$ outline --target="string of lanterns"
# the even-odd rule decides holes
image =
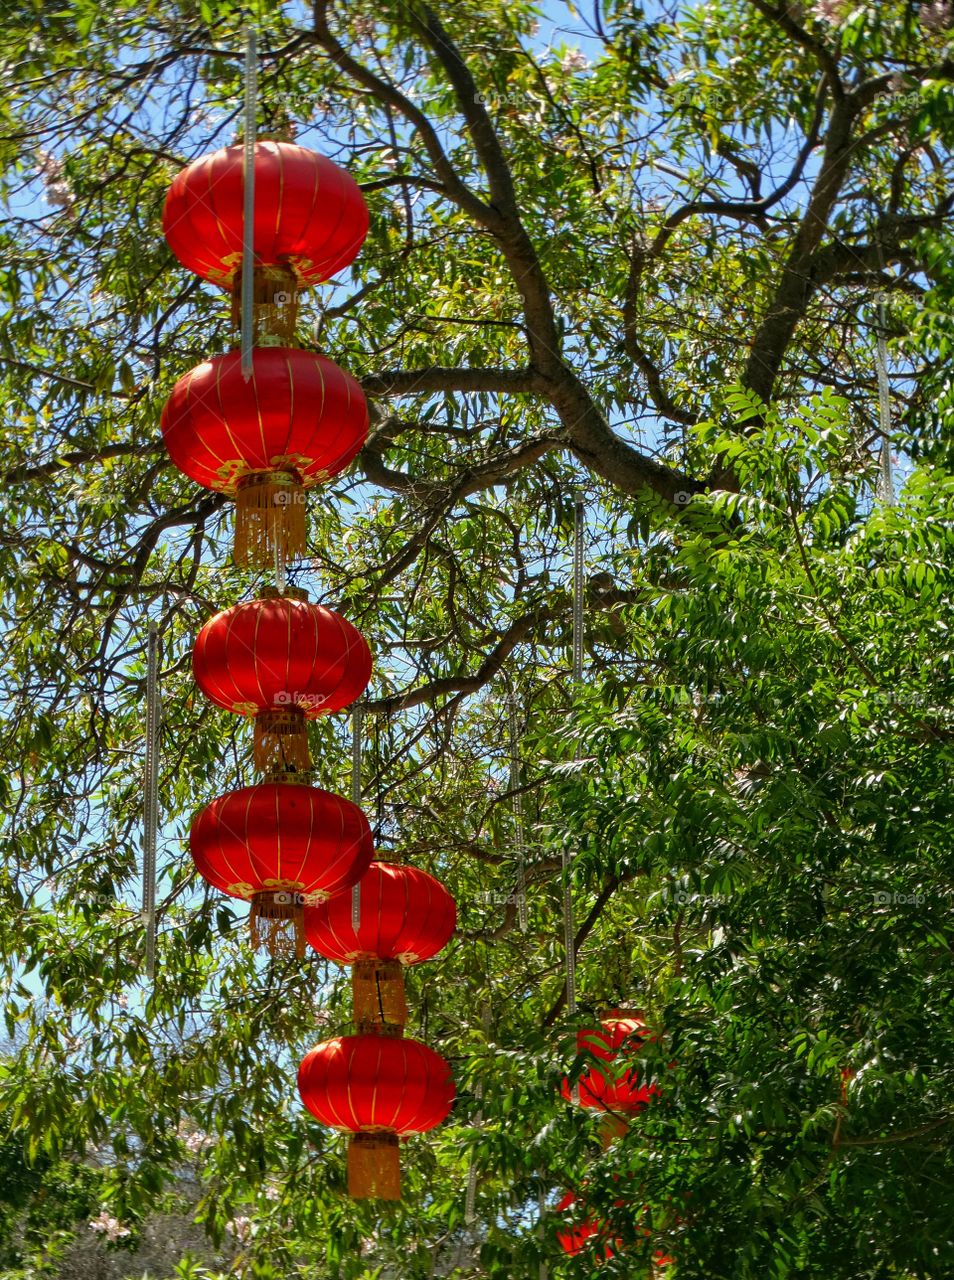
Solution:
[[[371,678],[371,654],[363,635],[338,612],[310,603],[304,591],[284,585],[284,564],[306,552],[305,492],[347,469],[367,439],[368,411],[359,383],[327,357],[296,345],[299,290],[325,281],[354,260],[368,232],[368,212],[356,181],[326,158],[288,141],[269,139],[222,149],[189,165],[172,181],[162,224],[169,247],[184,266],[230,293],[234,328],[241,326],[244,245],[253,252],[250,371],[237,350],[205,360],[178,380],[163,410],[160,429],[172,463],[198,485],[223,493],[236,504],[234,560],[254,569],[276,566],[278,587],[219,612],[201,628],[192,653],[195,682],[212,704],[253,720],[253,759],[264,780],[217,797],[194,819],[189,845],[197,870],[214,888],[249,902],[252,943],[303,955],[305,942],[328,960],[351,967],[355,1033],[326,1040],[309,1051],[298,1070],[298,1088],[305,1107],[324,1125],[348,1134],[348,1188],[354,1197],[400,1198],[399,1140],[441,1124],[453,1105],[454,1087],[448,1062],[423,1043],[406,1035],[405,968],[437,956],[457,927],[454,899],[437,880],[416,868],[376,861],[369,823],[357,803],[311,785],[307,724],[316,717],[341,711],[361,698]],[[609,1064],[588,1069],[575,1087],[563,1083],[564,1098],[600,1115],[604,1147],[622,1134],[659,1089],[609,1065],[639,1046],[647,1032],[641,1018],[615,1011],[595,1029],[580,1030],[577,1049]],[[578,1254],[593,1237],[605,1240],[604,1225],[591,1218],[558,1236],[565,1253]],[[252,227],[245,224],[246,154],[254,156]],[[568,930],[568,994],[574,1011],[572,930]],[[563,1213],[578,1201],[571,1190],[556,1208]]]
[[[198,484],[224,494],[236,503],[234,561],[243,566],[276,569],[278,587],[219,612],[200,629],[192,655],[194,680],[211,703],[253,721],[253,759],[264,780],[214,798],[194,819],[189,846],[197,870],[212,887],[249,903],[252,944],[303,955],[306,940],[327,959],[352,966],[355,1033],[318,1044],[302,1061],[297,1082],[304,1105],[322,1124],[349,1134],[348,1187],[354,1197],[400,1198],[399,1140],[430,1129],[447,1117],[455,1095],[449,1063],[418,1040],[403,1037],[408,1018],[403,969],[438,954],[456,930],[454,899],[436,879],[414,868],[375,861],[371,828],[357,803],[311,785],[307,722],[341,710],[360,700],[371,678],[371,652],[362,634],[338,612],[309,602],[306,592],[284,584],[284,564],[306,550],[305,492],[345,470],[367,439],[368,411],[359,383],[325,356],[296,345],[299,290],[326,280],[354,260],[368,231],[368,212],[356,181],[326,158],[288,141],[270,139],[224,148],[189,165],[173,181],[164,206],[163,227],[168,244],[182,265],[231,294],[233,329],[241,326],[244,245],[253,252],[250,370],[237,349],[199,364],[177,381],[161,415],[162,436],[173,464]],[[254,195],[251,227],[245,224],[246,181]]]
[[[299,1071],[299,1089],[306,1106],[323,1122],[349,1130],[348,1172],[349,1192],[356,1198],[400,1199],[399,1137],[431,1129],[447,1116],[455,1094],[448,1064],[420,1041],[402,1038],[407,1019],[404,967],[433,958],[449,941],[456,927],[456,906],[450,894],[436,879],[417,868],[375,861],[362,879],[358,917],[355,922],[351,901],[339,895],[305,911],[305,934],[310,945],[329,960],[352,966],[353,1012],[357,1035],[329,1040],[317,1046],[304,1060]]]

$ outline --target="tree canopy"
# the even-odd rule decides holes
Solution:
[[[0,950],[7,1038],[0,1074],[0,1274],[7,1276],[501,1277],[616,1276],[929,1280],[954,1273],[954,1045],[951,671],[954,5],[897,0],[620,0],[591,5],[271,2],[32,0],[2,9],[0,303],[0,571],[4,658],[0,696]],[[370,236],[352,269],[302,300],[298,338],[357,376],[371,402],[372,432],[353,469],[311,497],[309,553],[289,577],[360,626],[375,652],[362,789],[379,851],[438,874],[458,900],[459,936],[440,958],[408,973],[412,1029],[453,1063],[458,1099],[446,1125],[407,1144],[401,1206],[347,1199],[341,1141],[301,1110],[293,1073],[308,1047],[349,1024],[346,974],[315,956],[256,958],[236,904],[202,885],[187,854],[190,818],[217,793],[253,780],[249,731],[197,695],[188,659],[201,623],[269,581],[229,562],[230,507],[171,467],[158,432],[162,404],[184,371],[232,344],[228,298],[180,268],[161,237],[162,200],[182,165],[235,139],[241,123],[242,28],[249,16],[260,30],[260,130],[287,130],[355,175],[371,210]],[[638,1062],[660,1093],[623,1138],[601,1152],[592,1118],[560,1097],[561,1080],[582,1070],[574,1034],[610,1007],[641,1008],[651,1031]],[[158,974],[144,983],[139,891],[147,622],[159,624],[163,699]],[[312,727],[317,784],[348,793],[349,724],[337,716]],[[572,679],[570,564],[576,502],[585,513],[584,680]],[[554,1204],[571,1187],[605,1227],[601,1244],[565,1258]],[[566,1017],[561,908],[565,854],[570,853],[580,1011]],[[879,431],[875,350],[883,314],[894,413],[890,440]],[[527,931],[518,921],[514,796],[526,827]],[[897,502],[874,501],[885,447],[895,455]]]

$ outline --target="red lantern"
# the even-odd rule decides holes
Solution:
[[[315,152],[289,142],[266,140],[255,144],[254,252],[257,266],[290,265],[299,281],[311,284],[327,279],[354,261],[367,233],[370,218],[359,187],[350,174]],[[241,264],[243,238],[244,146],[236,144],[200,158],[176,175],[166,198],[162,224],[168,244],[181,263],[201,277],[228,287]]]
[[[331,899],[306,912],[306,935],[310,944],[322,955],[341,964],[349,964],[362,959],[393,959],[405,965],[412,965],[434,958],[453,936],[456,924],[456,907],[453,897],[440,882],[421,869],[374,860],[360,881],[360,912],[358,928],[354,929],[350,900]]]
[[[639,1113],[660,1090],[656,1085],[641,1085],[638,1080],[638,1069],[616,1061],[621,1055],[625,1059],[638,1051],[647,1035],[646,1025],[641,1017],[615,1009],[600,1024],[599,1029],[584,1029],[577,1033],[577,1050],[580,1055],[587,1054],[614,1066],[606,1071],[590,1067],[581,1074],[578,1086],[578,1097],[574,1098],[573,1089],[568,1079],[564,1079],[561,1092],[568,1101],[577,1101],[582,1107],[601,1111],[607,1114],[609,1125],[605,1135],[607,1142],[625,1130],[627,1126],[623,1117]]]
[[[407,1019],[403,967],[425,961],[436,955],[449,941],[456,926],[456,905],[450,893],[433,877],[417,868],[374,861],[359,883],[359,928],[354,928],[351,897],[346,895],[331,899],[305,912],[304,926],[307,940],[322,956],[341,964],[353,964],[354,1021],[360,1030],[404,1026]]]
[[[399,1137],[429,1130],[447,1118],[455,1093],[448,1062],[420,1041],[384,1035],[354,1035],[335,1038],[315,1046],[302,1061],[298,1075],[298,1088],[305,1106],[323,1124],[352,1134],[348,1155],[349,1193],[356,1198],[400,1199]]]
[[[251,920],[253,943],[261,942],[259,921],[269,920],[267,943],[272,951],[279,946],[282,922],[293,921],[297,954],[304,954],[303,906],[351,887],[367,869],[374,851],[369,824],[360,808],[346,799],[320,789],[286,782],[253,785],[218,797],[197,816],[190,831],[190,848],[196,867],[207,881],[230,896],[252,900]]]
[[[316,353],[289,347],[256,347],[253,351],[253,375],[247,383],[241,373],[241,354],[236,351],[204,361],[178,380],[164,408],[160,422],[165,444],[175,467],[204,487],[223,492],[236,501],[235,560],[242,564],[272,565],[276,546],[284,560],[305,554],[305,490],[343,471],[360,451],[367,434],[369,413],[359,384],[331,361]]]
[[[260,600],[238,604],[214,616],[200,630],[193,652],[193,672],[200,689],[215,704],[237,714],[255,717],[255,763],[261,769],[309,769],[306,720],[343,709],[361,696],[371,677],[371,654],[361,633],[336,612],[290,595],[281,597],[273,593]]]

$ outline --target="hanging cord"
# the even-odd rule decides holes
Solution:
[[[276,588],[280,595],[284,595],[287,579],[282,532],[281,528],[276,523],[275,528],[274,549],[274,563]]]
[[[146,700],[146,737],[144,779],[144,819],[142,885],[142,916],[145,926],[145,969],[147,978],[152,981],[155,975],[156,929],[156,860],[158,817],[158,737],[160,713],[158,678],[158,627],[155,621],[150,621],[148,626]]]
[[[542,1175],[541,1174],[538,1190],[538,1220],[541,1243],[541,1250],[545,1245],[547,1229],[546,1220],[547,1215],[546,1192]],[[539,1280],[548,1280],[548,1264],[542,1257],[539,1263]]]
[[[880,463],[876,495],[885,506],[894,506],[895,495],[891,453],[891,406],[887,362],[885,292],[879,291],[876,298],[878,311],[878,325],[876,338],[875,359],[878,390],[879,414],[879,423],[882,440],[879,459]],[[882,277],[886,270],[882,239],[879,232],[877,239],[879,264]]]
[[[878,294],[878,327],[875,354],[878,390],[880,432],[882,439],[880,454],[879,480],[877,493],[880,500],[885,506],[892,506],[896,503],[891,452],[891,406],[887,364],[886,327],[886,317],[883,294]]]
[[[517,698],[512,693],[509,698],[510,768],[509,788],[511,792],[514,829],[514,837],[517,867],[516,905],[519,928],[525,933],[528,929],[528,918],[526,888],[525,843],[523,800],[521,785],[520,736],[519,705]]]
[[[583,673],[583,586],[584,564],[584,537],[585,525],[584,502],[582,496],[578,496],[575,505],[574,534],[573,589],[573,677],[578,686],[581,682]]]
[[[246,29],[244,88],[244,151],[243,170],[244,188],[242,270],[241,281],[241,371],[246,382],[253,376],[254,321],[253,297],[254,277],[255,142],[256,138],[257,56],[257,41],[254,26],[248,22]]]
[[[583,663],[583,582],[584,560],[584,500],[578,493],[575,505],[573,566],[573,632],[572,636],[573,676],[575,691],[579,692],[582,683]],[[576,1013],[576,977],[575,926],[571,874],[573,856],[569,845],[564,845],[562,858],[564,935],[566,966],[566,1003],[568,1016],[574,1017]],[[575,752],[578,759],[580,752],[579,741]]]
[[[362,706],[356,705],[352,712],[352,761],[351,798],[356,805],[360,805],[362,796],[362,780],[361,776],[362,760],[364,712]],[[361,902],[360,881],[354,884],[352,891],[352,926],[356,933],[360,925]]]
[[[477,1167],[475,1158],[472,1154],[468,1175],[465,1200],[464,1220],[466,1225],[472,1225],[476,1218],[475,1203],[477,1180]],[[485,1001],[482,1006],[481,1017],[481,1023],[485,1040],[489,1042],[491,1026],[491,1012],[489,1002]],[[474,1120],[474,1127],[479,1129],[483,1122],[484,1115],[482,1105],[476,1113]],[[475,1097],[480,1104],[483,1098],[483,1082],[479,1080],[475,1087]]]

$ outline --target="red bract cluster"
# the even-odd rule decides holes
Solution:
[[[604,1149],[627,1132],[631,1122],[661,1092],[658,1085],[641,1083],[639,1066],[635,1059],[650,1034],[640,1014],[614,1009],[595,1027],[580,1029],[577,1034],[577,1052],[583,1059],[595,1059],[594,1065],[585,1067],[575,1085],[566,1077],[561,1087],[562,1097],[600,1115],[600,1135]],[[568,1191],[555,1207],[555,1213],[562,1215],[567,1225],[555,1232],[562,1251],[572,1256],[591,1250],[595,1264],[623,1250],[623,1241],[611,1236],[607,1224],[592,1216],[580,1217],[570,1213],[580,1198],[575,1191]],[[664,1268],[673,1260],[662,1251],[656,1250],[653,1260],[654,1269]],[[616,1200],[616,1207],[625,1207],[625,1200]]]

